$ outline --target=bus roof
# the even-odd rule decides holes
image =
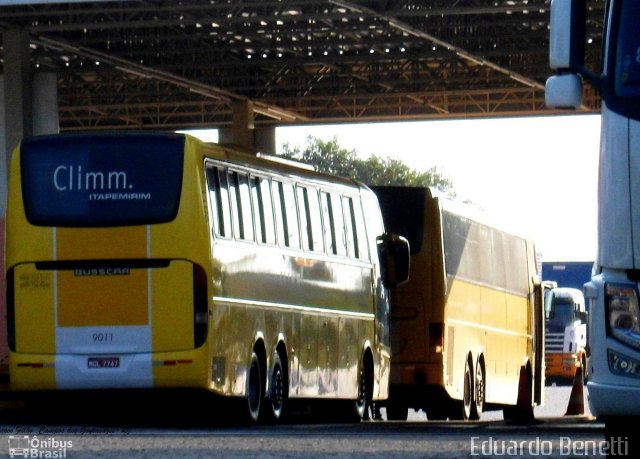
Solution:
[[[512,235],[531,242],[531,239],[517,232],[504,227],[504,225],[497,223],[495,218],[485,212],[472,204],[465,203],[453,200],[448,197],[441,191],[433,187],[414,187],[392,186],[377,187],[378,188],[395,188],[399,193],[402,188],[419,188],[425,190],[425,198],[429,200],[435,200],[440,209],[478,223]]]

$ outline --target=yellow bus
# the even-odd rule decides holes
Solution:
[[[290,398],[349,400],[349,414],[362,418],[373,401],[387,398],[390,367],[387,288],[407,276],[409,255],[406,241],[385,234],[376,196],[363,185],[222,147],[179,134],[115,133],[62,135],[26,138],[13,154],[10,174],[6,242],[10,387],[16,391],[121,388],[195,388],[238,399],[250,421],[280,418]]]
[[[542,403],[544,380],[544,312],[534,247],[531,242],[484,223],[426,188],[374,187],[380,203],[388,230],[404,235],[409,241],[411,249],[410,281],[392,292],[391,318],[392,368],[387,414],[389,419],[406,419],[409,408],[425,410],[429,419],[478,419],[483,410],[503,408],[506,418],[532,418],[534,405]]]

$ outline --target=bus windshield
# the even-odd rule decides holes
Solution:
[[[94,135],[37,137],[23,140],[21,151],[21,173],[24,207],[27,218],[33,225],[83,227],[135,225],[165,222],[173,220],[177,213],[181,194],[184,151],[184,137],[169,135],[164,136],[140,134],[124,136]]]
[[[627,0],[622,3],[620,10],[618,36],[615,50],[616,54],[615,67],[615,91],[617,96],[622,97],[631,97],[640,96],[640,34],[637,33],[637,27],[640,22],[640,2]]]

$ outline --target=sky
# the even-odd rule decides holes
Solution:
[[[425,171],[433,167],[452,182],[457,199],[471,201],[473,206],[482,210],[490,221],[505,229],[530,238],[534,241],[543,261],[593,261],[596,253],[597,205],[597,170],[600,129],[600,115],[574,115],[568,116],[507,118],[304,126],[280,127],[276,129],[276,149],[281,153],[283,144],[304,146],[308,135],[327,140],[337,137],[340,147],[355,150],[363,159],[372,154],[399,159],[416,170]],[[197,135],[209,141],[217,141],[217,132]]]

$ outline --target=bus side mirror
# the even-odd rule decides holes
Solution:
[[[577,109],[582,105],[583,89],[582,79],[578,74],[585,73],[584,65],[585,45],[585,27],[586,9],[584,0],[552,0],[550,16],[550,36],[549,59],[550,67],[559,73],[549,78],[545,86],[545,103],[548,108],[565,109]]]
[[[404,283],[409,279],[410,257],[409,243],[406,238],[398,235],[385,233],[377,238],[378,253],[380,258],[382,274],[382,281],[385,287],[389,288],[393,288]]]
[[[545,103],[548,108],[565,109],[577,109],[582,105],[583,89],[583,83],[581,77],[576,74],[554,75],[547,79],[545,87]]]

